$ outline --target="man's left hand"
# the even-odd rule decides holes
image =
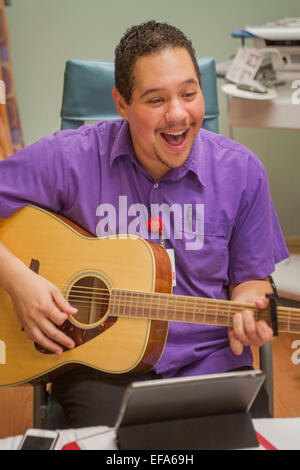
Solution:
[[[255,321],[254,312],[250,310],[246,310],[233,316],[233,328],[230,328],[228,332],[231,348],[234,354],[238,355],[242,354],[244,346],[255,346],[259,347],[268,342],[273,341],[273,331],[264,320]],[[263,296],[260,296],[250,302],[254,304],[259,308],[266,308],[270,300]]]

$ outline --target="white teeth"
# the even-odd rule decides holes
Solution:
[[[169,132],[165,134],[176,136],[181,135],[187,131],[185,130],[177,132]]]

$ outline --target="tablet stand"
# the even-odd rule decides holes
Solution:
[[[186,419],[173,420],[158,422],[149,422],[142,424],[121,425],[117,430],[117,437],[120,450],[216,450],[239,449],[259,446],[256,435],[252,422],[250,413],[245,412],[210,416],[195,417]]]

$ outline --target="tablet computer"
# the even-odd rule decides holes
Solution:
[[[244,371],[223,373],[181,378],[163,379],[134,382],[126,388],[115,427],[117,431],[120,426],[127,426],[166,421],[208,416],[238,413],[248,413],[265,378],[265,374],[261,371],[250,370]]]

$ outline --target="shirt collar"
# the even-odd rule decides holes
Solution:
[[[133,163],[138,163],[137,159],[136,159],[130,135],[128,123],[126,120],[121,120],[121,124],[119,129],[114,139],[110,155],[110,166],[112,166],[114,162],[118,157],[125,156],[129,156]]]
[[[193,172],[197,177],[200,183],[205,186],[204,158],[203,151],[203,142],[201,136],[201,129],[195,138],[189,157],[182,167],[173,169],[165,175],[164,180],[177,181],[184,177],[189,171]],[[129,130],[129,126],[127,120],[123,120],[113,143],[110,156],[110,166],[112,166],[114,162],[118,157],[125,156],[129,156],[131,162],[140,168],[142,168],[135,156],[134,150],[133,148]]]

